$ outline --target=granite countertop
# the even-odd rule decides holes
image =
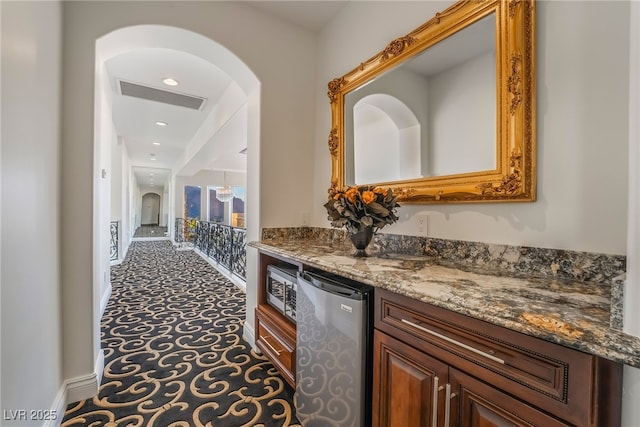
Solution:
[[[353,249],[343,245],[308,239],[275,239],[248,243],[251,247],[300,262],[308,266],[317,268],[400,294],[462,314],[532,336],[636,367],[640,367],[640,339],[611,327],[611,301],[610,286],[582,281],[510,274],[497,271],[474,269],[435,261],[427,256],[396,254],[380,254],[358,259],[352,256]]]

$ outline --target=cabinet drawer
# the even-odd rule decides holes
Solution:
[[[282,374],[285,379],[292,387],[295,386],[295,371],[296,367],[295,356],[295,335],[292,337],[279,331],[280,329],[276,325],[271,323],[270,319],[258,314],[257,319],[257,345],[269,358]]]
[[[547,408],[552,413],[578,425],[588,425],[594,394],[592,378],[598,366],[593,356],[532,337],[389,292],[380,290],[377,294],[375,312],[375,327],[411,345],[507,392],[537,406]]]

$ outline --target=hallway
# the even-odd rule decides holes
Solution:
[[[134,234],[133,238],[160,238],[167,237],[167,226],[147,225],[142,225],[137,228]]]
[[[245,294],[196,254],[191,251],[176,251],[169,241],[133,242],[123,263],[111,269],[113,291],[102,320],[101,337],[105,358],[105,368],[99,395],[92,399],[70,404],[67,408],[62,426],[207,426],[298,426],[292,403],[293,391],[278,374],[272,364],[252,350],[242,338],[242,328],[245,318]]]

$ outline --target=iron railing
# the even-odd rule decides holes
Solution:
[[[244,280],[246,280],[246,229],[227,225],[204,221],[176,218],[175,223],[175,241],[178,243],[192,245],[206,255],[230,271]]]
[[[117,261],[119,256],[119,221],[110,221],[110,261]]]

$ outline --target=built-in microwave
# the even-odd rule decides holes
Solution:
[[[296,303],[297,281],[297,269],[283,266],[269,265],[267,268],[266,286],[267,302],[278,310],[294,323],[296,322]]]

